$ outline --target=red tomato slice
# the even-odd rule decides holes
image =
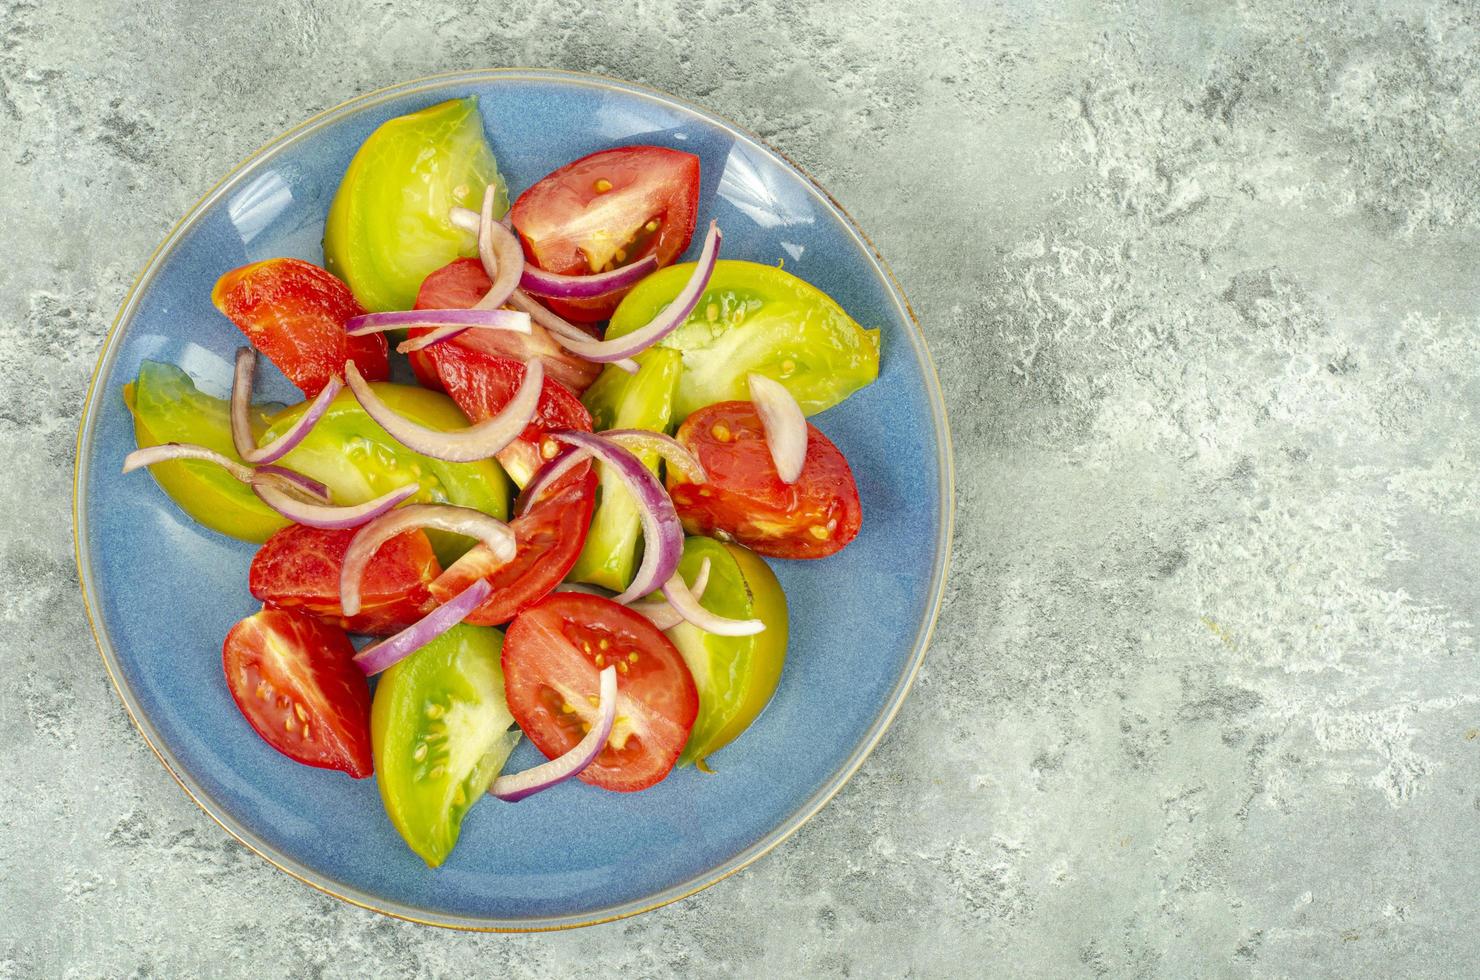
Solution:
[[[248,583],[252,595],[270,607],[299,610],[350,632],[373,635],[391,635],[419,620],[437,606],[428,587],[442,571],[426,534],[419,530],[411,530],[387,541],[370,561],[361,584],[362,609],[356,616],[345,618],[340,603],[340,575],[346,551],[357,529],[335,530],[318,529],[295,524],[274,533],[253,558]]]
[[[310,766],[340,770],[357,779],[370,776],[373,770],[370,730],[370,693],[364,674],[351,662],[356,652],[344,632],[295,610],[266,609],[237,623],[227,635],[223,649],[223,666],[230,693],[247,721],[268,744],[290,758]]]
[[[473,625],[488,626],[505,624],[521,611],[549,594],[572,568],[584,545],[594,508],[597,479],[589,465],[581,465],[553,484],[527,511],[509,524],[516,536],[516,556],[503,564],[481,543],[456,561],[431,585],[431,593],[438,602],[447,602],[480,578],[487,578],[494,589],[490,597],[464,620]]]
[[[664,634],[640,614],[604,598],[576,593],[555,593],[517,616],[507,630],[502,656],[508,705],[522,731],[551,760],[574,748],[584,735],[583,726],[595,722],[600,669],[608,664],[618,665],[618,719],[606,748],[578,778],[601,788],[624,792],[646,789],[669,774],[690,734],[698,709],[698,689],[681,655]]]
[[[561,274],[585,274],[624,265],[653,253],[661,266],[668,266],[687,248],[696,226],[700,180],[700,160],[692,154],[657,146],[631,146],[605,150],[583,157],[547,175],[520,196],[509,213],[529,259],[545,270]],[[576,322],[592,322],[608,318],[625,292],[617,292],[598,298],[575,301],[549,301],[550,308]]]
[[[344,334],[345,321],[364,312],[346,285],[326,270],[298,259],[276,258],[244,266],[224,274],[211,292],[214,305],[243,331],[249,341],[310,398],[317,394],[333,375],[343,375],[345,361],[352,359],[367,380],[385,380],[389,378],[388,347],[385,337],[379,334],[351,338]]]
[[[525,365],[520,361],[453,344],[443,343],[426,349],[436,366],[442,385],[466,416],[475,423],[491,418],[514,397],[524,377]],[[519,439],[498,454],[498,459],[521,486],[543,462],[540,444],[546,432],[564,429],[592,430],[592,420],[584,405],[568,388],[547,375],[534,417]]]
[[[454,344],[527,363],[532,357],[539,357],[544,364],[547,375],[579,394],[592,384],[601,371],[601,366],[571,354],[563,348],[538,324],[533,324],[529,335],[506,331],[470,330],[443,344]],[[415,309],[464,309],[474,307],[492,285],[478,259],[461,258],[430,274],[423,282],[415,304]],[[443,390],[430,350],[412,351],[408,356],[415,374],[422,384],[435,390]],[[429,327],[409,330],[408,336],[417,337],[431,331]]]
[[[689,533],[708,535],[722,532],[763,555],[794,559],[822,558],[838,552],[858,534],[862,513],[857,488],[845,457],[818,429],[808,424],[808,443],[802,471],[797,481],[789,486],[778,476],[759,417],[748,400],[712,404],[687,417],[675,437],[698,456],[710,480],[701,486],[669,479],[668,490]]]

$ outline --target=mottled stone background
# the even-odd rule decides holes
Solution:
[[[1480,367],[1480,22],[1474,2],[885,2],[499,3],[0,0],[0,495],[10,510],[0,541],[0,976],[557,976],[596,969],[624,976],[1456,976],[1476,971],[1480,901],[1480,672],[1476,672]],[[952,412],[960,482],[955,560],[947,606],[917,687],[881,747],[835,803],[761,864],[681,904],[614,925],[545,937],[488,937],[429,930],[353,909],[299,885],[228,839],[173,784],[127,720],[97,658],[78,594],[68,526],[72,446],[81,398],[105,329],[131,280],[171,223],[236,160],[299,119],[360,92],[438,70],[508,64],[592,70],[642,81],[704,103],[763,135],[824,181],[874,237],[912,298],[936,355]]]

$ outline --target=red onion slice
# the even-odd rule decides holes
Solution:
[[[662,433],[639,429],[615,429],[602,432],[601,436],[635,452],[651,452],[660,456],[686,483],[701,484],[707,482],[707,476],[700,461],[689,449],[672,437]]]
[[[664,597],[681,618],[700,629],[713,634],[725,636],[749,636],[764,631],[766,625],[760,619],[736,620],[720,616],[704,608],[679,575],[675,573],[662,587]]]
[[[645,616],[660,630],[668,630],[686,620],[669,602],[662,600],[648,600],[633,603],[627,607]],[[707,557],[702,559],[699,571],[690,590],[695,600],[700,600],[707,587],[710,571],[710,561]]]
[[[258,447],[252,434],[250,418],[252,387],[258,353],[252,347],[241,347],[237,353],[230,402],[230,422],[234,446],[241,459],[250,464],[273,463],[297,447],[320,420],[344,385],[338,377],[331,377],[307,409],[291,427],[266,446]]]
[[[800,476],[805,460],[808,437],[808,428],[802,409],[786,387],[774,379],[755,373],[749,373],[748,380],[751,399],[761,420],[770,452],[781,480],[788,484],[794,483]]]
[[[564,299],[583,299],[599,297],[632,286],[659,268],[656,256],[649,255],[633,263],[603,272],[587,275],[563,275],[550,272],[526,263],[520,281],[520,288],[529,294]]]
[[[364,314],[350,318],[346,323],[346,333],[351,336],[359,336],[396,329],[430,327],[462,330],[471,328],[504,330],[526,334],[531,332],[529,315],[518,311],[501,309],[428,309]]]
[[[176,460],[195,460],[213,463],[224,468],[234,477],[244,483],[250,483],[254,475],[253,468],[231,459],[220,453],[199,445],[172,442],[135,450],[125,457],[122,472],[126,474],[139,468]]]
[[[400,416],[377,396],[370,384],[363,379],[353,361],[346,362],[346,375],[349,386],[366,412],[395,439],[414,451],[448,462],[467,462],[490,458],[514,441],[530,422],[538,405],[544,378],[543,365],[537,358],[527,364],[520,388],[506,406],[491,418],[463,430],[445,431],[424,427]]]
[[[346,506],[337,506],[313,502],[304,495],[290,491],[276,480],[265,479],[259,474],[251,482],[252,489],[263,502],[284,517],[296,523],[323,529],[344,529],[357,527],[383,514],[411,497],[421,489],[419,482],[405,485],[364,503]]]
[[[519,284],[525,263],[522,247],[514,234],[506,227],[493,219],[492,210],[497,190],[490,184],[484,193],[478,236],[479,256],[492,286],[473,308],[481,310],[495,310],[504,305]]]
[[[494,326],[490,324],[474,324],[461,326],[451,325],[441,326],[424,335],[401,342],[396,348],[399,353],[407,354],[456,337],[471,329],[502,329],[526,335],[532,334],[531,319],[527,314],[517,311],[505,309],[457,311],[504,318],[523,318],[519,320],[509,320],[510,326]]]
[[[708,285],[717,261],[722,235],[717,223],[711,222],[702,250],[689,280],[675,298],[646,325],[620,338],[599,341],[591,340],[563,339],[561,344],[572,352],[594,362],[607,363],[634,356],[659,342],[685,322],[698,303]]]
[[[629,450],[592,433],[565,430],[551,434],[553,438],[585,450],[615,472],[637,503],[643,531],[644,547],[643,558],[631,584],[613,600],[623,605],[654,591],[674,575],[683,547],[683,529],[671,499],[655,475]]]
[[[478,539],[503,563],[513,559],[516,551],[515,535],[508,525],[494,517],[471,508],[445,504],[412,504],[388,512],[363,525],[352,539],[345,553],[340,580],[341,607],[346,618],[358,614],[361,606],[360,586],[367,566],[380,547],[392,538],[409,530],[431,528]]]
[[[450,601],[438,607],[420,620],[393,636],[364,648],[354,658],[354,663],[368,676],[380,673],[432,641],[462,621],[486,599],[493,589],[485,579],[479,579]]]
[[[481,227],[481,218],[479,212],[458,206],[450,208],[449,219],[451,224],[460,229],[467,231],[475,236],[479,234]]]
[[[572,349],[565,341],[588,342],[594,339],[590,333],[559,316],[522,290],[516,289],[509,299],[509,304],[517,309],[529,314],[534,321],[546,329],[557,343],[568,350]],[[629,357],[610,362],[614,366],[630,374],[638,371],[639,365]]]
[[[254,472],[254,478],[259,480],[263,479],[276,480],[289,487],[293,492],[302,494],[311,499],[323,503],[330,503],[332,499],[325,485],[301,473],[278,465],[266,464],[257,467]]]
[[[575,747],[557,758],[514,775],[499,776],[490,787],[490,794],[507,802],[516,802],[579,775],[597,759],[606,746],[615,721],[618,703],[617,688],[617,672],[615,666],[606,666],[600,673],[597,718],[587,733]]]
[[[514,511],[516,516],[522,515],[535,502],[541,497],[546,490],[578,464],[590,455],[583,450],[572,446],[565,446],[552,458],[538,469],[521,491],[515,502]]]

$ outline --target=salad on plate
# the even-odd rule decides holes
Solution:
[[[244,336],[228,398],[209,395],[179,366],[147,360],[123,391],[138,440],[123,469],[148,468],[159,486],[188,516],[214,531],[260,545],[244,583],[261,608],[224,636],[223,680],[247,727],[289,760],[376,781],[389,819],[410,848],[434,868],[451,853],[469,807],[513,804],[574,779],[597,791],[640,792],[684,764],[703,768],[757,719],[779,684],[787,651],[788,603],[767,560],[826,559],[859,534],[863,508],[847,459],[808,419],[877,378],[880,341],[823,292],[777,266],[724,255],[719,224],[700,227],[700,159],[670,146],[613,146],[561,166],[510,200],[474,98],[447,101],[382,124],[355,154],[327,212],[321,265],[286,256],[223,271],[210,298]],[[254,378],[263,356],[304,394],[294,406],[254,401]],[[523,772],[503,772],[518,740],[526,737],[548,760]]]

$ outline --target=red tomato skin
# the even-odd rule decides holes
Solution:
[[[536,356],[541,358],[547,374],[579,395],[599,376],[602,367],[567,352],[539,325],[534,324],[530,335],[504,331],[470,330],[437,346],[456,345],[525,362]],[[475,306],[492,285],[478,259],[461,258],[430,274],[423,282],[415,304],[415,309],[466,309]],[[443,390],[431,348],[409,352],[408,359],[419,382],[434,390]],[[429,332],[431,328],[412,328],[407,335],[414,338]]]
[[[682,151],[656,146],[630,146],[598,151],[555,170],[524,192],[510,210],[510,218],[522,241],[527,259],[546,271],[571,275],[593,273],[580,238],[560,236],[558,230],[598,198],[632,196],[633,204],[625,227],[606,229],[620,243],[631,239],[647,220],[660,219],[661,230],[620,264],[628,264],[652,253],[662,267],[669,265],[687,248],[695,229],[700,185],[700,158]],[[589,300],[549,300],[550,309],[575,322],[588,323],[607,319],[625,294],[626,290]],[[610,188],[598,192],[597,181],[608,181]]]
[[[579,725],[595,712],[588,702],[598,692],[600,667],[595,658],[618,665],[618,718],[638,719],[648,726],[646,734],[634,733],[620,750],[610,743],[578,778],[589,784],[617,792],[634,792],[657,784],[673,769],[691,730],[699,708],[697,688],[680,652],[652,623],[640,614],[601,597],[575,593],[555,593],[522,612],[508,627],[502,657],[509,709],[528,738],[549,758],[554,759],[573,748],[585,734]],[[547,682],[556,670],[561,681],[586,696],[568,712]]]
[[[574,565],[584,545],[594,509],[597,477],[589,465],[582,465],[557,481],[522,515],[509,522],[517,541],[516,555],[509,563],[500,563],[485,545],[478,545],[451,565],[430,587],[435,601],[446,603],[480,578],[488,578],[495,591],[464,620],[471,625],[486,626],[502,625],[552,592]]]
[[[357,529],[329,530],[293,524],[274,533],[254,557],[249,574],[249,590],[267,606],[284,609],[297,609],[348,632],[387,637],[415,623],[437,606],[429,587],[442,571],[426,534],[419,530],[408,531],[384,543],[371,560],[361,584],[361,611],[353,617],[345,617],[340,603],[340,576],[346,552]]]
[[[791,559],[819,559],[835,554],[855,538],[861,526],[862,512],[855,480],[843,454],[815,427],[808,423],[808,443],[802,471],[796,483],[788,485],[781,480],[764,437],[764,430],[751,402],[734,401],[710,405],[689,416],[680,427],[675,437],[698,456],[710,480],[703,485],[687,484],[670,476],[668,490],[680,517],[689,533],[713,536],[721,532],[764,556]],[[714,433],[716,424],[721,425],[727,438],[720,440]]]
[[[445,342],[426,349],[436,366],[442,386],[470,421],[477,423],[492,417],[512,400],[523,380],[525,365],[520,361]],[[579,399],[566,387],[547,375],[534,416],[519,438],[499,454],[500,460],[516,455],[523,460],[522,469],[531,472],[540,464],[540,444],[547,432],[565,429],[592,431],[592,417]]]
[[[317,394],[332,376],[343,374],[345,361],[352,359],[367,380],[386,380],[389,376],[388,344],[381,333],[349,338],[343,330],[347,319],[365,312],[342,281],[318,266],[294,258],[275,258],[243,266],[224,274],[213,288],[212,299],[217,309],[235,323],[251,343],[310,398]]]
[[[363,673],[353,664],[355,650],[344,632],[296,610],[266,609],[235,624],[223,643],[223,667],[229,691],[245,719],[265,742],[286,756],[305,765],[342,771],[359,780],[373,774],[370,731],[370,692]],[[279,660],[291,656],[295,663],[285,671]]]

